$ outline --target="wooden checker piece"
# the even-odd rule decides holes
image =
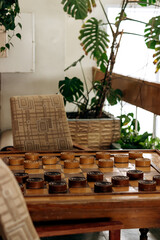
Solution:
[[[129,161],[129,156],[127,155],[114,155],[114,162],[117,163],[128,163]]]
[[[62,180],[61,181],[49,182],[49,192],[50,194],[59,193],[66,193],[67,191],[67,185],[66,181]]]
[[[24,158],[22,157],[9,157],[9,165],[15,166],[14,165],[16,166],[17,165],[23,165],[24,163]]]
[[[156,181],[156,185],[160,186],[160,175],[154,175],[153,177],[153,181]]]
[[[28,178],[26,181],[26,188],[29,189],[37,189],[44,188],[44,180],[41,178],[36,177],[34,178]]]
[[[58,158],[54,156],[43,156],[42,159],[42,163],[45,165],[52,165],[57,163],[58,162]]]
[[[150,180],[139,180],[138,183],[138,190],[141,191],[156,191],[156,181]]]
[[[75,160],[64,160],[64,168],[67,169],[72,169],[79,168],[79,161]]]
[[[150,167],[151,161],[150,159],[146,158],[136,158],[135,161],[135,166],[138,167]]]
[[[104,174],[102,172],[98,171],[91,171],[87,173],[87,181],[90,182],[100,182],[98,181],[102,182],[103,180],[103,178]]]
[[[98,162],[98,167],[101,168],[106,168],[113,167],[114,163],[115,162],[111,159],[99,159]]]
[[[39,160],[39,153],[31,152],[27,152],[29,153],[25,153],[25,158],[26,160],[35,161]]]
[[[61,160],[74,160],[75,156],[75,153],[73,152],[61,152],[60,156]]]
[[[102,152],[96,152],[96,159],[110,159],[110,153]]]
[[[129,177],[127,176],[113,176],[111,179],[111,180],[113,184],[113,186],[129,186]]]
[[[44,180],[48,182],[55,181],[60,181],[61,179],[61,173],[59,172],[55,172],[51,171],[53,172],[45,172],[44,175]]]
[[[25,183],[28,178],[29,178],[29,174],[27,173],[21,172],[17,172],[19,173],[14,173],[14,175],[16,179],[18,182],[19,183]]]
[[[87,181],[85,177],[80,177],[76,176],[78,177],[73,177],[69,178],[68,182],[69,186],[69,188],[75,188],[86,187]]]
[[[86,164],[86,165],[90,164],[94,164],[94,160],[95,160],[94,156],[80,156],[80,164]]]
[[[111,192],[112,192],[112,183],[111,182],[103,181],[101,182],[96,182],[94,185],[94,192],[98,193]]]
[[[143,152],[140,152],[136,151],[138,152],[130,151],[129,154],[129,159],[131,159],[142,158],[143,156]]]
[[[129,170],[128,172],[127,170],[127,175],[129,178],[129,180],[138,180],[143,179],[143,171],[137,170]]]
[[[40,165],[39,161],[35,161],[25,160],[24,163],[24,168],[27,169],[37,169],[41,166]]]
[[[24,194],[25,190],[24,185],[22,183],[18,183],[19,186],[23,194]]]

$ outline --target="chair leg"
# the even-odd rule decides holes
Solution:
[[[1,159],[0,161],[0,229],[2,233],[2,238],[6,240],[23,239],[35,240],[39,240],[38,234],[37,233],[34,227],[27,208],[24,198],[20,189],[17,182],[12,173],[6,165]]]
[[[110,231],[109,232],[109,240],[120,240],[120,230],[112,230]]]

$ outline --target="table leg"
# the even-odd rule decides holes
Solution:
[[[140,236],[140,240],[147,240],[148,239],[147,234],[149,230],[150,229],[144,228],[140,228],[139,230],[141,234]]]
[[[109,240],[120,240],[120,230],[112,230],[110,231],[109,232]]]

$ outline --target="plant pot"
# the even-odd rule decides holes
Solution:
[[[72,140],[78,144],[82,145],[89,148],[96,149],[108,149],[110,148],[112,143],[116,141],[120,138],[120,121],[118,118],[114,118],[112,115],[108,118],[94,119],[68,119]]]

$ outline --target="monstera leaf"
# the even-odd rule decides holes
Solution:
[[[152,56],[156,59],[154,59],[154,64],[156,64],[156,73],[160,68],[160,38],[159,40],[160,32],[160,16],[156,16],[156,17],[151,18],[149,22],[146,24],[145,31],[145,40],[147,47],[151,49],[155,49],[156,53]]]
[[[61,94],[63,95],[65,103],[67,102],[65,101],[72,102],[77,101],[83,94],[84,89],[83,84],[83,82],[78,78],[74,77],[71,79],[67,77],[65,77],[65,80],[63,80],[59,81],[59,89]]]
[[[64,6],[64,8],[63,8],[65,12],[66,12],[70,15],[76,19],[85,19],[87,16],[88,12],[91,12],[92,11],[92,7],[95,7],[96,5],[95,0],[62,0],[62,2],[61,2]]]
[[[143,7],[144,5],[144,7],[150,5],[152,5],[156,3],[156,0],[142,0],[137,3]]]
[[[156,0],[142,0],[137,3],[143,7],[144,5],[144,7],[150,5],[152,5],[156,3]]]
[[[86,54],[90,53],[90,56],[98,61],[101,61],[99,60],[104,52],[106,52],[106,48],[108,48],[108,41],[109,43],[108,35],[102,27],[102,23],[101,19],[100,21],[96,20],[98,19],[92,18],[88,20],[87,20],[80,31],[80,34],[79,39],[81,40],[81,44]],[[106,57],[105,55],[105,59],[107,59]]]

